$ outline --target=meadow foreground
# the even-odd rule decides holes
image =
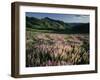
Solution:
[[[44,66],[51,66],[68,65],[72,65],[85,64],[89,64],[89,35],[87,34],[66,34],[52,33],[34,32],[30,31],[26,31],[26,67]]]

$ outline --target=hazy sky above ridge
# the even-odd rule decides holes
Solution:
[[[90,16],[88,15],[86,15],[82,14],[84,15],[80,14],[82,15],[77,14],[79,15],[75,14],[62,14],[48,13],[38,13],[30,12],[26,12],[26,16],[30,17],[34,17],[40,19],[47,17],[53,19],[62,21],[70,23],[89,23],[90,22],[89,18],[90,20]]]

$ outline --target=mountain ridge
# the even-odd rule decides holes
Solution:
[[[89,23],[66,23],[63,21],[52,19],[48,17],[46,17],[39,19],[35,17],[30,17],[26,16],[26,27],[27,27],[35,29],[40,29],[53,30],[58,31],[56,30],[61,31],[65,31],[66,33],[69,32],[82,33],[89,33]]]

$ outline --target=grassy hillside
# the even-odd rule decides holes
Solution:
[[[58,32],[67,33],[89,33],[89,23],[66,23],[62,21],[51,19],[47,17],[43,18],[44,19],[40,19],[33,17],[27,17],[26,15],[26,27],[35,29],[48,30],[52,30],[57,32],[58,30]]]

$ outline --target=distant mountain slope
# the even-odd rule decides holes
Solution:
[[[78,24],[75,24],[77,25],[73,26],[72,30],[77,33],[89,33],[89,25],[90,27],[89,23],[82,23]]]
[[[40,19],[34,17],[30,17],[26,16],[26,27],[35,29],[48,30],[62,31],[66,32],[67,34],[67,32],[80,33],[89,33],[89,23],[66,23],[64,22],[59,20],[55,20],[47,17]]]

